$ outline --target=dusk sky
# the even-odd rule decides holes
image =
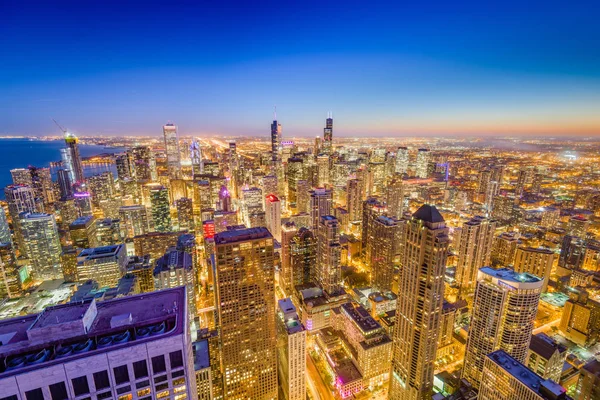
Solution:
[[[161,125],[170,120],[178,124],[180,134],[268,135],[274,104],[285,136],[313,136],[321,134],[328,110],[333,112],[336,136],[452,134],[483,135],[600,135],[600,2],[503,2],[496,6],[486,2],[356,2],[266,1],[163,2],[162,6],[149,1],[133,5],[105,2],[36,2],[6,0],[0,6],[0,134],[23,135],[60,134],[50,118],[54,118],[79,135],[161,134]]]

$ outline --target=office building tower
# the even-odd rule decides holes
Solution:
[[[545,379],[550,379],[556,382],[560,381],[567,354],[567,349],[566,347],[544,333],[539,333],[532,336],[527,357],[525,364],[530,370]]]
[[[151,206],[152,223],[156,232],[168,232],[172,230],[169,199],[169,192],[167,188],[161,185],[152,185],[149,189],[150,202]]]
[[[194,225],[193,206],[192,199],[183,197],[179,199],[175,202],[177,210],[177,215],[179,230],[190,230],[194,229]]]
[[[401,239],[402,227],[402,223],[393,218],[383,216],[379,216],[373,222],[372,229],[373,235],[369,237],[367,245],[371,248],[369,252],[371,257],[369,264],[371,268],[371,284],[376,291],[385,292],[391,291],[394,278],[394,274],[395,264],[394,260],[398,252]]]
[[[565,235],[563,238],[560,249],[560,253],[558,263],[559,267],[570,269],[580,269],[584,259],[586,244],[583,239],[569,235]]]
[[[72,246],[63,246],[61,256],[61,266],[64,280],[67,282],[78,282],[77,271],[77,257],[80,251],[80,250]]]
[[[97,206],[101,200],[105,200],[112,199],[116,195],[116,191],[114,179],[113,172],[107,171],[100,174],[97,174],[88,178],[86,183],[89,188],[92,198],[93,203]]]
[[[72,172],[71,178],[73,183],[80,183],[84,182],[83,166],[79,149],[78,139],[75,135],[71,133],[66,132],[64,137],[68,152],[70,156],[70,163],[67,168]],[[65,160],[63,157],[63,163]]]
[[[430,150],[422,148],[418,150],[415,168],[415,173],[416,177],[421,178],[429,178],[429,166],[431,155]]]
[[[545,248],[537,248],[521,246],[517,248],[514,261],[514,270],[519,273],[526,272],[536,276],[543,280],[543,284],[542,291],[545,292],[547,287],[554,260],[554,253],[552,250]]]
[[[286,293],[290,293],[293,288],[293,281],[291,265],[292,256],[291,249],[291,245],[294,238],[298,232],[298,228],[294,222],[287,222],[281,226],[281,265],[279,277],[280,281],[280,285]]]
[[[155,290],[154,272],[154,266],[151,262],[149,254],[142,256],[128,256],[126,268],[127,273],[136,276],[140,286],[140,292],[143,293],[151,292]]]
[[[219,191],[218,196],[219,201],[217,209],[220,211],[229,212],[233,211],[232,206],[231,194],[225,185],[222,185]]]
[[[477,186],[477,192],[481,194],[485,194],[487,191],[488,184],[490,183],[491,179],[491,171],[488,169],[479,172]]]
[[[505,224],[511,223],[515,218],[515,199],[511,197],[505,196],[496,196],[493,201],[493,207],[492,214],[493,218]]]
[[[0,301],[1,301],[22,296],[22,288],[19,273],[19,267],[17,263],[13,246],[11,242],[0,243]]]
[[[370,253],[371,247],[367,246],[367,244],[373,235],[373,221],[379,216],[384,215],[388,212],[386,206],[376,198],[370,197],[363,202],[362,225],[362,234],[361,236],[362,248],[365,254],[365,260],[370,261],[371,257]]]
[[[61,248],[57,226],[54,215],[41,213],[31,213],[25,212],[20,214],[18,221],[19,226],[19,230],[22,235],[23,243],[22,252],[29,258],[32,268],[32,274],[35,280],[43,280],[58,279],[62,278],[62,271],[60,265]]]
[[[208,337],[202,337],[201,339],[193,343],[194,368],[196,379],[196,395],[198,400],[214,400],[213,381],[211,363],[209,339]]]
[[[305,227],[301,227],[291,241],[290,246],[290,254],[291,288],[311,282],[316,282],[317,250],[317,239],[311,230]]]
[[[4,188],[5,197],[8,207],[9,215],[13,221],[17,221],[20,213],[27,212],[33,213],[42,211],[39,202],[36,201],[34,190],[30,186],[20,185],[9,185]]]
[[[600,268],[600,243],[596,241],[587,241],[584,253],[583,260],[581,268],[588,271],[592,271],[597,272]],[[0,217],[1,220],[1,214]]]
[[[103,246],[115,245],[124,242],[121,234],[120,219],[103,218],[95,221],[96,239],[96,243],[98,247]]]
[[[190,318],[195,317],[196,303],[195,274],[193,267],[192,257],[189,253],[172,248],[156,261],[156,265],[153,272],[155,290],[162,290],[182,286],[186,286],[186,297],[188,302],[187,307]]]
[[[126,273],[127,257],[125,244],[114,245],[92,248],[82,250],[77,257],[77,274],[79,282],[83,283],[89,280],[96,281],[100,287],[112,287],[117,285],[120,278]]]
[[[330,159],[328,155],[324,154],[318,156],[316,162],[317,160],[318,178],[318,187],[325,187],[331,184],[330,167]]]
[[[598,339],[600,332],[600,303],[589,298],[588,292],[583,289],[572,289],[569,293],[569,298],[564,306],[560,322],[558,326],[559,330],[564,337],[582,347],[588,347],[595,343]]]
[[[513,264],[513,263],[517,248],[520,243],[518,236],[513,232],[503,232],[493,239],[491,258],[492,265],[505,267]]]
[[[524,189],[528,179],[529,171],[525,170],[521,170],[518,172],[518,176],[515,188],[515,194],[517,197],[521,197],[524,193]]]
[[[276,241],[281,242],[281,205],[280,201],[276,196],[271,194],[266,196],[265,203],[266,226]]]
[[[331,190],[323,188],[317,188],[310,191],[310,211],[312,223],[313,230],[315,231],[320,222],[321,217],[325,215],[332,215],[332,207],[333,199]]]
[[[277,349],[274,280],[274,250],[272,236],[265,227],[223,231],[215,235],[215,261],[216,315],[220,329],[221,370],[223,374],[224,399],[276,399],[278,390],[277,375]],[[242,326],[239,321],[244,321]]]
[[[467,293],[472,292],[475,288],[478,270],[483,267],[490,265],[493,242],[497,221],[483,217],[477,216],[462,225],[459,241],[456,246],[458,250],[458,258],[456,270],[456,280],[461,289],[461,293]]]
[[[491,168],[491,175],[490,180],[493,181],[497,182],[499,187],[504,183],[504,166],[500,165],[496,165]]]
[[[577,395],[576,400],[594,400],[600,398],[600,361],[593,359],[585,364],[581,369],[576,391]]]
[[[541,219],[540,226],[545,228],[550,229],[556,226],[559,221],[560,217],[560,209],[553,207],[545,207],[541,213]]]
[[[166,251],[171,247],[176,247],[178,238],[181,234],[178,232],[152,232],[142,235],[136,236],[133,238],[134,250],[135,255],[142,256],[148,254],[150,255],[152,261],[153,261],[163,256]]]
[[[133,169],[131,163],[130,157],[130,153],[123,153],[115,155],[115,162],[117,174],[117,178],[120,180],[129,179],[133,179]]]
[[[572,400],[566,393],[566,389],[555,382],[541,377],[530,370],[518,360],[503,350],[497,350],[490,354],[485,356],[482,382],[477,399],[480,400]]]
[[[11,169],[10,171],[12,179],[14,185],[23,185],[32,186],[32,181],[30,172],[28,168],[18,168],[14,169]]]
[[[298,193],[298,189],[297,185],[298,181],[303,179],[304,177],[303,159],[299,157],[292,157],[288,159],[287,170],[288,194],[288,200],[290,204],[296,204],[297,200]]]
[[[361,220],[362,216],[362,193],[361,182],[357,179],[350,179],[347,181],[346,192],[346,207],[348,211],[349,215],[349,221],[353,222]]]
[[[430,205],[423,205],[413,215],[406,225],[406,229],[402,239],[404,248],[403,262],[398,279],[398,297],[392,358],[392,369],[390,379],[389,398],[393,400],[424,400],[430,396],[433,386],[434,364],[436,355],[444,288],[444,278],[449,240],[448,231],[443,217],[435,207]]]
[[[73,197],[75,202],[75,204],[78,209],[80,215],[92,215],[93,213],[91,200],[91,196],[89,192],[75,192]]]
[[[401,175],[407,173],[408,169],[409,161],[409,155],[407,147],[398,147],[396,155],[395,164],[395,173]]]
[[[130,206],[123,206],[119,208],[119,217],[121,222],[121,226],[124,238],[133,238],[134,236],[143,235],[148,232],[148,221],[146,207],[142,205],[134,205]]]
[[[530,343],[534,320],[537,312],[543,281],[536,276],[526,273],[517,273],[510,269],[505,268],[496,270],[489,267],[484,267],[479,270],[470,327],[465,356],[463,375],[474,387],[478,388],[481,382],[483,369],[486,355],[501,348],[520,362],[525,362]]]
[[[50,168],[40,168],[33,166],[29,166],[28,169],[31,179],[31,187],[33,188],[36,198],[42,199],[44,206],[50,209],[52,204],[56,201],[55,197],[52,179],[51,176]]]
[[[326,120],[326,124],[324,129],[324,133],[322,145],[322,152],[326,154],[331,154],[333,150],[333,120],[332,115],[330,112]]]
[[[317,231],[317,266],[316,281],[323,290],[330,295],[337,294],[341,288],[341,268],[340,264],[341,250],[341,246],[339,240],[339,229],[338,220],[332,215],[321,216]]]
[[[269,194],[273,194],[278,195],[278,179],[276,175],[266,175],[262,177],[261,181],[262,187],[262,191],[265,195]]]
[[[299,214],[308,212],[309,207],[310,195],[310,190],[311,188],[309,182],[306,180],[298,180],[296,186],[297,186],[296,205],[296,212]]]
[[[132,169],[133,169],[133,176],[137,182],[152,182],[157,181],[156,161],[152,149],[147,146],[137,146],[129,151]]]
[[[386,205],[390,216],[397,219],[401,219],[404,211],[404,189],[402,180],[401,176],[397,175],[396,174],[386,186]]]
[[[0,243],[8,243],[12,242],[12,238],[5,211],[3,207],[0,207]]]
[[[280,151],[281,149],[282,130],[282,126],[278,122],[275,113],[275,117],[271,125],[271,143],[272,161],[275,162],[281,159]]]
[[[285,298],[278,301],[277,322],[278,366],[280,386],[283,395],[280,398],[291,400],[305,400],[307,396],[306,389],[306,331],[290,298]]]
[[[190,157],[192,165],[192,177],[195,177],[197,175],[203,174],[204,171],[202,155],[202,149],[199,141],[195,139],[191,142],[189,150],[190,152]]]
[[[590,221],[586,218],[582,216],[575,216],[570,218],[568,226],[568,231],[569,235],[584,239],[585,239],[590,225]]]
[[[57,171],[57,180],[59,188],[61,198],[70,198],[73,194],[72,182],[70,178],[68,170],[62,168]]]
[[[173,123],[169,123],[163,126],[163,131],[168,173],[171,179],[178,179],[181,174],[181,168],[180,157],[179,142],[177,132],[177,128]]]
[[[97,247],[96,229],[95,218],[92,216],[83,216],[76,219],[74,222],[69,225],[69,232],[72,244],[78,248],[84,249],[92,247]]]
[[[3,363],[11,367],[0,373],[0,386],[3,396],[12,399],[28,399],[123,398],[174,398],[178,396],[189,399],[195,398],[196,386],[184,288],[176,288],[171,290],[124,297],[105,301],[87,300],[49,307],[41,313],[0,321],[0,330],[15,332],[12,340],[1,347],[0,354]]]
[[[485,215],[491,215],[493,211],[494,201],[497,196],[498,188],[498,182],[494,181],[490,181],[487,186],[486,191],[484,194],[484,208],[487,214]]]

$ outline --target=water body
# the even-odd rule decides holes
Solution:
[[[51,162],[61,161],[60,149],[66,147],[63,140],[46,141],[23,139],[0,139],[0,198],[4,198],[3,188],[8,185],[12,184],[12,178],[9,170],[16,168],[27,168],[28,166],[45,167],[49,167]],[[126,150],[123,148],[106,148],[100,145],[80,145],[80,153],[82,157],[89,157],[104,153],[118,153]],[[91,167],[84,166],[84,176],[90,176],[107,170],[111,170],[115,173],[114,166],[108,166]]]

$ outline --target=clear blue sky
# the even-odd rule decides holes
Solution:
[[[285,135],[319,135],[328,111],[334,111],[335,135],[490,134],[600,135],[600,3],[545,2],[406,2],[218,1],[143,3],[36,1],[5,1],[0,6],[0,134],[42,135],[59,133],[50,118],[55,118],[77,134],[161,134],[161,125],[170,119],[178,125],[182,134],[268,135],[274,103]]]

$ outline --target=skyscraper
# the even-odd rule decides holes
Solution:
[[[398,280],[398,292],[389,395],[390,400],[429,400],[433,386],[434,364],[436,356],[438,336],[442,309],[446,260],[449,241],[447,228],[443,217],[435,207],[430,205],[422,205],[407,223],[406,230],[403,236],[404,250],[403,261]]]
[[[149,190],[150,198],[152,220],[155,232],[168,232],[172,230],[170,213],[169,196],[168,189],[161,185],[152,185]]]
[[[290,248],[291,258],[290,263],[292,287],[305,284],[312,281],[316,283],[317,263],[317,239],[311,230],[301,226],[298,232],[291,241]]]
[[[57,226],[54,215],[50,214],[24,212],[20,215],[19,220],[20,231],[23,238],[23,245],[22,249],[29,259],[32,266],[32,274],[35,279],[43,280],[56,279],[62,278],[61,261],[61,256],[62,250],[60,244]]]
[[[121,221],[121,227],[123,231],[123,238],[132,238],[135,236],[146,234],[148,231],[148,221],[146,207],[142,205],[134,205],[130,206],[123,206],[119,208],[119,217]]]
[[[12,240],[10,230],[6,216],[6,215],[5,211],[3,207],[0,207],[0,243],[8,243],[12,242]]]
[[[280,155],[282,134],[282,126],[278,123],[276,113],[275,113],[273,121],[271,125],[271,143],[272,161],[275,162],[281,159]]]
[[[278,347],[279,375],[281,387],[285,399],[290,400],[305,400],[307,396],[306,391],[306,331],[299,318],[295,307],[289,297],[278,301],[277,325]]]
[[[276,399],[278,390],[277,377],[276,320],[274,282],[274,252],[272,236],[265,227],[223,231],[215,235],[215,265],[216,315],[220,328],[221,370],[223,374],[224,398],[237,400],[248,399]]]
[[[431,155],[430,151],[428,149],[420,148],[418,151],[417,155],[415,173],[416,177],[421,178],[427,178],[429,175],[429,166]]]
[[[386,204],[388,209],[389,215],[397,219],[401,218],[404,211],[404,190],[403,183],[402,179],[400,175],[395,175],[387,185],[386,190]]]
[[[57,171],[57,179],[59,187],[61,198],[68,198],[73,196],[73,192],[72,183],[69,172],[67,169],[62,168]]]
[[[401,232],[402,226],[396,219],[384,216],[379,216],[373,222],[373,235],[369,237],[367,245],[371,247],[369,264],[371,268],[371,283],[374,289],[378,291],[385,292],[391,291],[394,277],[394,259],[397,254],[401,239]]]
[[[157,180],[156,161],[152,149],[147,146],[137,146],[130,150],[134,177],[137,182],[149,182]]]
[[[346,192],[346,206],[348,210],[350,222],[360,221],[362,217],[362,195],[361,182],[357,179],[350,179],[347,181]]]
[[[292,276],[291,261],[292,257],[291,250],[291,245],[294,238],[298,232],[298,228],[294,222],[287,222],[281,226],[281,267],[279,277],[280,281],[280,285],[286,293],[291,293],[293,280]]]
[[[465,293],[472,292],[475,288],[477,280],[477,274],[479,269],[485,266],[489,266],[491,262],[491,255],[495,230],[498,222],[480,216],[476,216],[469,221],[463,224],[460,234],[460,239],[456,247],[458,248],[458,258],[456,270],[456,281],[461,289],[461,293]]]
[[[326,154],[331,154],[333,149],[332,141],[333,137],[333,121],[332,114],[329,112],[328,116],[324,130],[323,142],[322,147],[322,152]]]
[[[265,203],[266,224],[267,230],[268,228],[276,241],[281,242],[281,203],[278,197],[272,194],[266,196]]]
[[[577,391],[578,395],[577,400],[594,400],[600,398],[600,363],[597,359],[592,359],[581,368],[580,375],[577,385]]]
[[[75,135],[71,133],[65,132],[65,142],[69,151],[71,159],[70,160],[71,164],[70,166],[72,171],[73,183],[80,183],[84,182],[83,163],[82,165],[81,157],[78,144],[78,139]]]
[[[333,199],[331,190],[323,188],[316,188],[310,192],[310,211],[312,223],[313,231],[316,231],[318,225],[322,216],[332,214],[332,205]]]
[[[317,258],[318,263],[317,268],[316,281],[324,291],[331,295],[338,293],[341,287],[341,268],[340,264],[341,250],[339,239],[339,228],[337,219],[331,215],[325,215],[320,217],[319,224],[317,230],[318,245]]]
[[[11,242],[0,243],[0,301],[1,301],[7,298],[14,298],[22,296],[22,289],[19,274],[19,269],[15,255],[14,248]]]
[[[486,355],[501,348],[520,362],[525,362],[531,338],[534,320],[536,315],[543,283],[541,279],[533,275],[525,273],[517,273],[510,269],[505,268],[496,270],[489,267],[484,267],[479,270],[473,308],[472,316],[466,350],[463,375],[474,387],[478,388],[481,382],[483,369]]]
[[[542,291],[546,291],[555,255],[552,250],[545,248],[537,248],[521,246],[516,249],[514,264],[514,270],[519,273],[526,272],[536,276],[543,280],[543,284]]]
[[[395,166],[395,173],[398,174],[403,174],[407,172],[409,163],[409,158],[408,149],[405,147],[398,147],[396,155]]]
[[[179,142],[177,132],[177,128],[173,123],[168,123],[163,126],[163,131],[168,172],[171,179],[178,179],[181,174],[181,168],[180,157]]]

